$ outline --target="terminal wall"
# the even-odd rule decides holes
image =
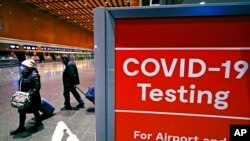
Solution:
[[[85,48],[93,48],[93,32],[83,30],[76,26],[56,17],[22,1],[18,0],[2,0],[2,28],[0,31],[0,37],[14,38],[17,39],[35,41],[48,43],[65,45],[74,46]]]

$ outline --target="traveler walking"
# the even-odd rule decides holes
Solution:
[[[35,68],[36,64],[34,60],[30,59],[27,59],[21,63],[20,72],[20,78],[18,82],[19,86],[19,90],[24,92],[28,92],[30,97],[30,103],[28,108],[26,109],[18,109],[19,115],[19,125],[17,129],[9,133],[12,135],[26,131],[25,125],[26,113],[33,113],[35,117],[36,121],[33,127],[32,128],[33,131],[37,130],[39,127],[43,125],[42,122],[39,112],[40,107],[41,105],[40,88],[41,88],[40,77],[38,70]]]
[[[80,84],[78,72],[75,62],[71,61],[68,60],[70,59],[66,56],[62,56],[62,62],[65,66],[65,68],[63,72],[63,78],[64,92],[64,96],[65,100],[63,110],[71,110],[72,108],[70,102],[70,92],[72,93],[75,98],[78,102],[77,108],[84,108],[84,104],[85,104],[81,97],[77,91],[75,86],[79,84]]]

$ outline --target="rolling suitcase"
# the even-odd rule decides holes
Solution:
[[[84,94],[86,98],[94,104],[95,104],[95,87],[89,87],[86,93],[82,91],[79,87],[76,87],[80,92]]]
[[[89,87],[88,90],[85,95],[87,99],[94,103],[95,103],[95,88],[93,87]]]
[[[54,105],[47,100],[43,98],[41,98],[41,109],[40,110],[43,114],[52,115],[55,109]]]

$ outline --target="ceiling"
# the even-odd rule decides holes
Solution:
[[[139,4],[139,0],[22,0],[33,5],[56,16],[73,24],[80,27],[81,29],[93,32],[94,28],[93,21],[94,16],[93,14],[94,8],[99,7],[123,7],[138,6]]]

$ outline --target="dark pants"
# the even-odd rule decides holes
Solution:
[[[26,113],[33,113],[35,117],[36,121],[36,124],[38,124],[42,122],[40,115],[38,110],[33,110],[32,112],[28,112],[24,110],[18,110],[19,112],[19,127],[24,127],[25,123],[26,115]]]
[[[65,100],[64,104],[67,108],[67,106],[71,106],[70,103],[70,91],[72,93],[75,98],[78,102],[80,104],[84,104],[84,103],[81,97],[74,86],[70,86],[72,87],[64,87],[64,96]]]

